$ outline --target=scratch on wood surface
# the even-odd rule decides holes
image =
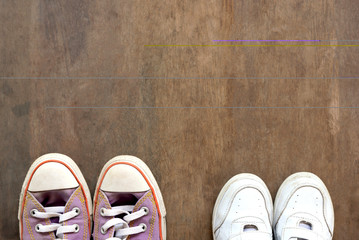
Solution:
[[[329,117],[328,121],[330,130],[330,134],[335,135],[339,132],[340,128],[339,121],[340,109],[338,108],[330,108],[329,111]],[[330,107],[336,107],[340,106],[339,101],[339,91],[338,80],[333,80],[332,85],[331,83],[330,96],[331,100],[330,101]]]

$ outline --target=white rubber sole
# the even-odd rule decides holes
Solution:
[[[329,201],[329,206],[331,207],[331,211],[334,212],[332,201],[329,192],[324,183],[319,177],[312,173],[308,172],[299,172],[291,175],[285,179],[285,180],[281,185],[276,195],[274,206],[274,215],[273,228],[275,229],[278,221],[281,215],[285,208],[278,205],[284,204],[290,199],[291,193],[297,189],[301,186],[312,185],[318,189],[323,195],[324,201]],[[308,179],[316,184],[309,184],[311,183],[306,184],[302,184],[298,185],[297,183],[297,179]],[[332,225],[334,230],[334,215],[333,218],[333,222],[329,223],[328,227],[331,229],[330,225]],[[276,212],[281,208],[283,208],[280,213]],[[289,194],[284,194],[284,192],[289,192]],[[288,199],[284,198],[288,196]],[[333,235],[333,230],[331,230]]]
[[[266,191],[264,194],[265,194],[266,204],[268,201],[268,199],[271,204],[272,202],[272,198],[270,193],[266,185],[263,181],[262,179],[255,175],[250,173],[242,173],[232,177],[230,180],[228,180],[221,190],[218,196],[213,210],[212,219],[212,229],[213,239],[215,239],[214,230],[213,228],[214,224],[214,220],[215,220],[217,216],[216,215],[219,205],[228,189],[232,184],[238,181],[248,179],[253,180],[260,184]]]
[[[104,175],[110,166],[116,163],[128,163],[133,165],[139,168],[145,176],[150,183],[154,191],[155,196],[157,200],[161,216],[161,218],[162,240],[166,240],[166,211],[162,195],[159,187],[152,173],[146,164],[140,159],[136,157],[128,155],[120,155],[122,156],[117,156],[108,161],[102,169],[97,182],[94,198],[94,200],[97,200],[97,193],[98,193],[101,181],[103,179]],[[95,208],[95,204],[93,207]]]
[[[24,199],[26,187],[27,187],[31,179],[30,179],[34,171],[39,165],[46,164],[45,162],[51,160],[56,160],[62,163],[66,166],[71,168],[71,169],[75,174],[79,182],[82,186],[84,191],[84,193],[87,199],[88,209],[90,215],[90,219],[91,221],[92,211],[92,204],[91,195],[87,184],[86,181],[77,165],[71,158],[65,155],[57,153],[50,153],[42,156],[36,159],[30,167],[28,171],[24,181],[22,187],[19,200],[18,217],[19,221],[19,231],[21,235],[21,221],[22,207]]]

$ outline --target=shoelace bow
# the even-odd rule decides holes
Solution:
[[[103,216],[108,217],[115,217],[109,220],[101,227],[101,233],[105,235],[109,228],[114,227],[115,232],[114,237],[108,238],[106,240],[126,240],[128,236],[140,233],[146,231],[147,227],[146,224],[142,223],[140,225],[133,227],[129,227],[129,223],[134,220],[136,220],[148,214],[149,209],[143,206],[139,211],[133,212],[135,206],[126,206],[120,206],[112,207],[112,209],[101,208],[100,213]],[[122,217],[116,217],[115,216],[120,215],[126,215]]]
[[[80,227],[76,224],[71,225],[63,226],[63,222],[73,218],[79,215],[80,213],[80,209],[76,207],[71,210],[71,211],[64,213],[65,209],[65,207],[45,207],[45,212],[41,212],[35,209],[31,210],[31,215],[36,218],[43,219],[48,219],[58,217],[59,219],[58,223],[52,223],[48,225],[37,224],[34,229],[38,232],[43,233],[55,232],[56,231],[55,235],[57,236],[56,240],[63,240],[63,234],[67,233],[71,233],[78,232]]]

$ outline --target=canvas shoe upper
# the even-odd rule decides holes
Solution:
[[[31,166],[26,176],[20,196],[18,216],[19,220],[20,240],[40,240],[67,239],[69,240],[82,239],[90,240],[91,222],[91,210],[92,212],[91,198],[88,187],[77,165],[68,157],[61,154],[54,153],[44,155],[37,159]]]
[[[166,219],[165,221],[166,212],[162,196],[158,186],[150,170],[142,160],[132,156],[119,156],[109,160],[102,170],[97,185],[94,198],[94,223],[93,238],[96,240],[120,240],[124,239],[139,240],[166,240]]]
[[[258,177],[252,174],[240,174],[231,178],[222,189],[216,201],[213,213],[212,224],[213,236],[214,240],[272,240],[272,228],[273,206],[271,196],[264,182]]]
[[[320,240],[328,240],[332,239],[334,227],[334,212],[332,202],[328,191],[323,182],[315,175],[311,173],[301,172],[289,176],[283,183],[278,191],[275,201],[274,216],[274,226],[275,236],[277,240],[301,239]]]

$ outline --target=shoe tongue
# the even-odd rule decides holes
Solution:
[[[131,205],[135,205],[138,201],[141,198],[147,193],[145,192],[127,193],[109,192],[105,192],[103,191],[112,207],[117,206]]]
[[[63,206],[65,206],[72,194],[77,188],[70,188],[72,189],[53,190],[49,191],[31,192],[31,193],[38,201],[43,207]]]

